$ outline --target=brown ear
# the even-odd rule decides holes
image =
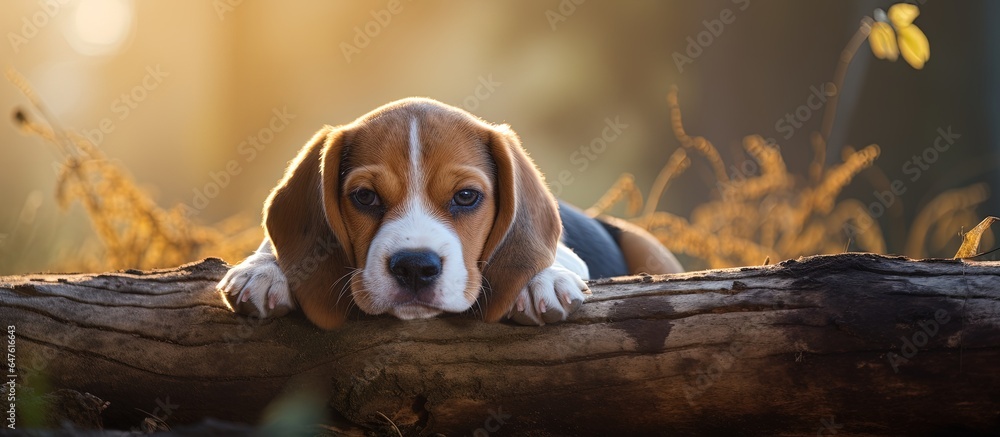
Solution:
[[[350,263],[349,250],[343,243],[350,240],[338,238],[331,227],[344,228],[338,205],[329,205],[323,192],[325,179],[338,180],[337,170],[323,175],[323,161],[326,156],[333,156],[334,166],[338,169],[343,140],[343,131],[326,125],[304,146],[288,168],[284,177],[268,198],[264,207],[264,222],[267,235],[271,242],[279,265],[287,278],[291,293],[310,321],[324,329],[333,329],[345,321],[352,299],[349,284]],[[334,190],[331,197],[338,198],[338,193]],[[339,187],[335,181],[333,188]]]
[[[488,147],[495,163],[497,175],[497,188],[496,193],[497,213],[491,232],[487,238],[481,260],[486,262],[482,272],[485,279],[483,307],[485,321],[497,321],[507,314],[520,291],[535,274],[552,265],[561,231],[561,224],[555,199],[546,187],[543,178],[521,146],[520,141],[515,133],[502,125],[491,132]]]

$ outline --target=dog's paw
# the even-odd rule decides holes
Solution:
[[[536,274],[521,291],[507,317],[522,325],[542,325],[561,321],[580,308],[590,290],[584,281],[575,273],[559,265],[553,265]]]
[[[296,308],[290,293],[287,280],[273,255],[260,253],[255,253],[237,265],[230,269],[223,279],[215,286],[218,290],[228,296],[235,296],[231,301],[235,310],[242,314],[260,317],[281,317]]]

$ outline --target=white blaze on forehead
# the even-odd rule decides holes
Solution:
[[[411,194],[422,193],[423,189],[422,184],[423,180],[421,168],[421,150],[419,126],[418,120],[415,117],[410,119],[409,134],[410,175],[412,185]]]
[[[430,317],[441,311],[460,312],[469,308],[472,304],[465,295],[468,273],[465,268],[461,241],[453,228],[432,213],[429,208],[424,184],[427,179],[423,173],[419,124],[417,118],[411,118],[409,128],[409,182],[401,216],[383,223],[371,243],[362,277],[365,287],[371,294],[371,308],[361,308],[367,312],[376,314],[386,312],[401,318]],[[395,308],[391,304],[392,297],[400,288],[388,267],[388,260],[393,254],[403,250],[431,250],[441,258],[442,272],[435,284],[435,295],[431,304],[437,311],[419,307]]]

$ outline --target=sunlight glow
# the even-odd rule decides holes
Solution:
[[[103,55],[115,53],[121,48],[128,38],[132,30],[133,24],[133,5],[131,0],[80,0],[75,12],[71,34],[69,40],[77,52],[87,55]]]

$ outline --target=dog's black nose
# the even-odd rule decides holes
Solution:
[[[433,283],[440,275],[442,269],[440,256],[431,251],[423,250],[419,251],[398,251],[390,257],[388,266],[390,271],[401,285],[411,290],[416,291]]]

